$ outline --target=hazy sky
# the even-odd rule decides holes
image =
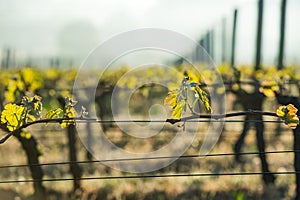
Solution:
[[[12,0],[8,1],[0,0],[0,48],[9,47],[15,49],[17,58],[44,58],[62,56],[83,60],[94,47],[116,34],[134,29],[147,27],[169,29],[184,34],[194,40],[198,40],[207,29],[215,29],[218,37],[220,31],[221,21],[224,16],[227,20],[228,39],[230,37],[233,8],[239,8],[237,48],[237,61],[243,63],[251,63],[253,59],[256,28],[257,0],[157,0],[111,0],[107,1],[99,0],[53,0],[49,1],[31,0]],[[266,0],[265,5],[263,56],[265,62],[272,63],[276,59],[278,39],[280,0]],[[287,26],[286,59],[290,62],[300,61],[299,51],[300,47],[300,29],[298,25],[300,5],[299,0],[288,0],[287,15]],[[217,38],[217,45],[221,45]]]

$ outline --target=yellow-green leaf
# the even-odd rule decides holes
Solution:
[[[276,112],[277,116],[282,118],[283,117],[285,116],[285,111],[286,113],[285,109],[286,111],[286,106],[280,106],[277,110]]]
[[[74,108],[72,107],[68,107],[65,109],[65,113],[64,117],[71,118],[75,118],[76,116],[76,112]]]
[[[179,90],[171,90],[173,91],[169,91],[168,95],[165,99],[164,101],[164,105],[168,105],[168,104],[173,108],[175,107],[177,103],[177,99],[179,92]]]
[[[75,124],[75,121],[73,120],[63,120],[61,124],[61,127],[64,128],[68,127],[70,125]]]
[[[275,81],[263,81],[260,88],[259,87],[259,91],[265,95],[267,97],[274,97],[276,92],[279,91],[279,87],[277,82]]]
[[[288,114],[296,114],[298,110],[293,104],[290,104],[285,107],[288,109]]]
[[[278,117],[280,117],[283,121],[284,119],[284,123],[288,125],[290,128],[295,129],[299,123],[299,119],[297,115],[297,113],[298,109],[291,104],[290,104],[286,106],[281,106],[277,109],[276,113]]]
[[[23,130],[20,134],[20,136],[28,140],[29,139],[31,138],[31,134],[29,132],[25,132]]]
[[[55,108],[57,109],[51,110],[45,115],[45,118],[50,119],[54,118],[55,117],[59,117],[60,115],[63,111],[63,110],[59,108]]]
[[[172,117],[175,119],[180,119],[182,114],[185,103],[184,99],[183,101],[182,99],[175,107],[172,113]]]
[[[8,103],[10,104],[5,105],[4,109],[1,114],[1,123],[6,124],[9,131],[12,131],[18,128],[23,125],[23,116],[25,112],[25,108],[22,106],[17,106],[19,105]]]
[[[204,105],[207,111],[207,112],[212,113],[212,109],[208,101],[204,102]]]
[[[27,118],[31,120],[31,121],[35,121],[36,119],[33,115],[29,114],[27,114]]]
[[[207,112],[212,113],[212,109],[210,105],[208,97],[207,98],[207,93],[198,86],[196,86],[195,85],[194,90],[196,93],[197,95],[198,93],[197,97],[204,105],[205,108]]]

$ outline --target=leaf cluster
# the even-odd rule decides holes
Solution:
[[[189,109],[192,114],[196,114],[195,109],[197,102],[203,104],[205,108],[208,113],[212,113],[212,109],[210,105],[209,99],[207,93],[202,89],[200,87],[199,83],[194,82],[190,82],[190,81],[189,77],[184,77],[179,88],[169,91],[167,96],[164,101],[165,106],[166,105],[170,105],[173,109],[172,116],[174,119],[180,119],[182,115],[183,112],[187,110],[187,108]],[[192,100],[190,100],[191,96],[187,95],[189,91],[193,91],[194,95]],[[193,102],[192,104],[189,102]]]
[[[277,109],[276,113],[278,117],[279,117],[283,120],[285,124],[287,124],[290,128],[295,129],[299,123],[299,119],[297,115],[297,113],[298,109],[292,104],[290,104],[286,106],[281,106]]]

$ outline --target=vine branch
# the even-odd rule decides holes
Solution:
[[[194,115],[186,117],[185,117],[179,119],[175,119],[171,118],[166,120],[166,122],[173,124],[180,122],[185,122],[193,119],[197,119],[202,118],[218,120],[220,119],[233,117],[249,115],[263,115],[267,116],[278,117],[276,113],[272,112],[267,112],[255,110],[247,110],[249,111],[236,112],[232,113],[220,114],[208,114]]]
[[[210,114],[192,115],[190,116],[177,119],[170,118],[165,121],[166,122],[173,124],[180,122],[184,122],[195,119],[212,119],[217,120],[225,118],[226,118],[249,115],[262,115],[267,116],[278,117],[276,113],[272,112],[267,112],[255,110],[249,110],[247,111],[237,112],[222,114]],[[97,121],[97,119],[95,118],[86,118],[81,117],[77,118],[62,118],[42,119],[30,122],[27,123],[22,125],[22,126],[15,130],[10,132],[3,136],[0,140],[0,144],[2,144],[7,141],[10,137],[16,134],[19,134],[21,130],[28,127],[36,124],[49,123],[59,123],[59,124],[65,121],[79,120],[82,121]],[[102,121],[105,122],[107,121]]]
[[[19,133],[22,129],[26,128],[35,124],[48,123],[62,123],[64,121],[69,121],[82,119],[81,120],[84,118],[53,118],[51,119],[42,119],[30,122],[24,124],[18,128],[8,133],[0,139],[0,144],[2,144],[6,141],[12,136]],[[5,130],[7,132],[8,130],[4,128],[1,125],[1,128]]]

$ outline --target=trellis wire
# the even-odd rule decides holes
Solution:
[[[235,172],[213,173],[186,173],[178,174],[180,173],[174,174],[158,174],[140,175],[136,175],[114,176],[105,176],[93,177],[71,178],[61,178],[45,179],[39,180],[41,179],[36,179],[14,180],[8,180],[0,181],[0,184],[18,183],[39,182],[50,182],[63,181],[84,180],[103,180],[124,179],[131,179],[152,178],[165,178],[186,177],[199,177],[220,176],[241,176],[260,175],[264,174],[283,175],[289,175],[300,174],[300,172],[294,171],[287,171],[283,172]]]
[[[72,161],[55,162],[51,163],[30,164],[10,165],[0,166],[0,169],[15,168],[23,167],[40,166],[60,165],[73,164],[77,163],[78,164],[100,163],[111,162],[116,162],[133,161],[150,160],[167,159],[171,159],[176,158],[180,159],[189,158],[193,158],[214,157],[226,156],[245,155],[253,155],[268,154],[272,154],[293,153],[300,153],[300,150],[281,150],[277,151],[257,152],[247,152],[227,153],[219,153],[203,155],[199,154],[184,155],[166,156],[145,157],[135,158],[119,158],[115,159],[95,160],[89,160],[72,162]]]
[[[92,177],[74,178],[60,178],[37,180],[38,179],[16,180],[8,180],[0,181],[0,184],[7,183],[37,182],[44,181],[57,181],[80,180],[89,180],[112,179],[123,179],[146,178],[155,178],[172,177],[205,176],[218,176],[241,175],[250,175],[273,174],[296,174],[300,173],[300,172],[289,171],[287,172],[238,172],[216,173],[204,173],[182,174],[157,174],[143,175],[111,176]],[[182,121],[185,122],[219,122],[234,121],[232,120],[220,120],[220,118],[239,116],[247,114],[255,114],[259,111],[246,111],[248,112],[231,113],[227,114],[213,115],[215,116],[207,115],[200,115],[192,116],[180,119],[181,120],[168,119],[166,120],[105,120],[77,118],[69,119],[49,119],[36,121],[29,123],[22,128],[38,123],[60,123],[64,120],[76,120],[76,122],[81,122],[112,123],[116,122],[125,123],[132,122],[143,123],[148,122],[166,123],[164,122],[175,123]],[[38,164],[22,165],[0,166],[0,168],[5,169],[13,167],[43,166],[49,165],[70,164],[75,163],[82,164],[86,163],[105,162],[137,161],[140,160],[161,159],[176,158],[208,157],[217,156],[242,155],[258,154],[283,153],[295,153],[300,151],[292,150],[282,150],[284,151],[262,152],[252,152],[230,153],[213,154],[203,155],[197,155],[175,156],[167,156],[144,158],[125,158],[104,160],[92,161],[63,162],[47,163]],[[276,116],[276,113],[264,112],[260,112],[257,114],[272,116]],[[196,119],[200,117],[203,118],[210,118],[210,120]],[[250,120],[256,122],[262,122],[262,120]],[[276,122],[277,123],[283,121],[277,121],[271,120],[272,123]],[[14,133],[10,133],[9,137]],[[243,122],[246,120],[240,120]]]
[[[96,120],[89,120],[89,122],[88,122],[85,120],[76,120],[76,122],[81,123],[120,123],[159,123],[164,123],[167,121],[165,120],[141,120],[137,119],[129,120],[98,120],[94,119]],[[258,122],[267,123],[283,123],[283,121],[282,120],[278,121],[280,120],[216,120],[212,119],[214,120],[190,120],[185,122],[190,123],[190,122],[194,123],[209,122],[218,123],[222,122],[227,123],[236,123],[247,122],[260,123]]]

